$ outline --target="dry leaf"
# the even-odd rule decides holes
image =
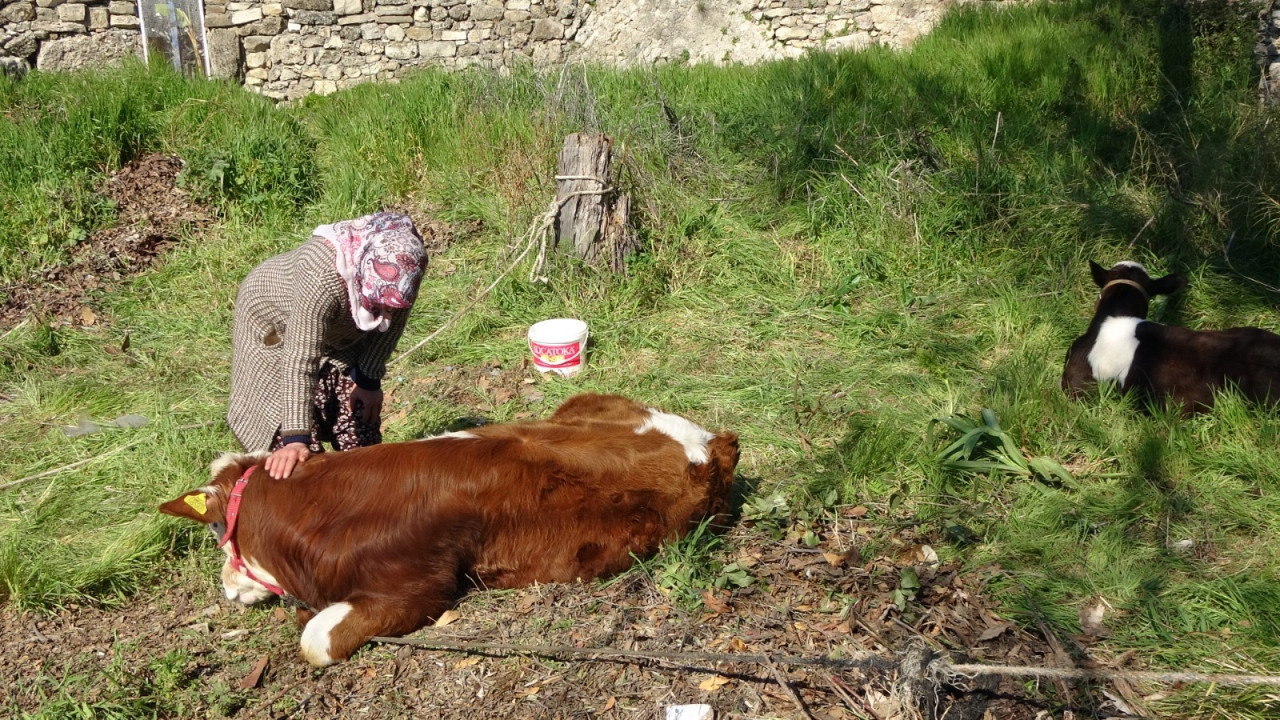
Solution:
[[[536,603],[538,601],[532,593],[526,593],[519,598],[516,605],[517,612],[526,613],[530,611]]]
[[[607,712],[615,707],[617,703],[616,697],[611,696],[601,708],[600,713]]]
[[[733,612],[733,608],[725,602],[719,599],[716,595],[709,591],[703,591],[702,596],[704,604],[712,611],[717,614],[728,614]]]
[[[274,608],[273,613],[274,618],[279,622],[285,622],[289,620],[288,615],[284,608],[278,606]]]
[[[454,665],[455,669],[465,668],[479,663],[481,658],[478,656],[472,656],[459,661]]]
[[[729,678],[719,675],[713,675],[708,678],[699,684],[699,688],[708,692],[714,692],[726,684],[730,682]]]
[[[82,324],[86,326],[90,326],[94,324],[96,320],[96,315],[89,307],[85,306],[81,310],[81,314]]]
[[[983,642],[991,640],[1004,633],[1009,627],[1009,623],[998,623],[988,627],[978,637],[978,641]]]
[[[262,676],[269,663],[269,656],[263,656],[256,663],[252,671],[239,681],[239,688],[247,690],[258,686]]]
[[[845,560],[845,555],[840,553],[822,552],[823,556],[831,566],[839,567],[843,565]]]
[[[509,401],[514,394],[510,389],[501,388],[494,391],[494,405],[501,405]]]
[[[1092,607],[1085,605],[1079,611],[1079,619],[1083,633],[1089,637],[1107,637],[1111,632],[1102,624],[1107,608],[1105,600],[1099,599]]]
[[[441,614],[434,624],[435,627],[443,627],[453,623],[461,618],[461,615],[458,611],[450,609]]]
[[[849,515],[855,518],[859,518],[863,517],[868,513],[868,509],[864,506],[859,505],[853,508],[848,511],[848,515]]]

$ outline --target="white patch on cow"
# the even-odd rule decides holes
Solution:
[[[698,465],[708,462],[708,443],[715,435],[688,420],[679,416],[662,412],[652,408],[648,410],[650,416],[636,430],[636,434],[642,434],[652,429],[668,436],[682,445],[690,462]]]
[[[1116,263],[1114,267],[1125,266],[1137,269],[1141,271],[1145,274],[1148,274],[1145,268],[1142,264],[1135,261],[1124,260]]]
[[[335,662],[329,653],[331,643],[330,634],[347,616],[354,609],[350,603],[342,602],[330,606],[316,614],[306,625],[302,634],[300,644],[303,657],[315,667],[324,667]]]
[[[477,439],[480,437],[468,431],[454,431],[419,439],[422,441],[426,441],[446,438]]]
[[[246,573],[233,567],[230,558],[230,545],[222,547],[228,557],[222,569],[221,576],[225,595],[228,599],[238,601],[247,606],[274,596],[273,592]],[[261,567],[250,558],[243,558],[246,567],[255,577],[279,587],[279,583],[272,574]]]
[[[1093,346],[1087,357],[1095,380],[1100,381],[1115,381],[1123,385],[1132,364],[1139,342],[1136,336],[1136,326],[1145,320],[1135,317],[1112,317],[1105,320],[1100,327]]]
[[[266,452],[258,452],[246,454],[228,452],[222,454],[211,463],[210,470],[211,477],[216,478],[223,470],[234,465],[249,464],[255,463],[267,457],[270,454]]]

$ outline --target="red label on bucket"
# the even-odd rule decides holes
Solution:
[[[544,367],[571,367],[581,364],[581,343],[577,342],[566,344],[543,344],[530,341],[529,345],[536,365]]]

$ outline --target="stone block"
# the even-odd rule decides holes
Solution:
[[[34,20],[36,15],[34,5],[29,2],[15,2],[0,8],[0,25],[10,24]]]
[[[373,14],[365,13],[367,14],[351,15],[338,18],[338,24],[341,26],[362,24],[374,21],[376,19]]]
[[[301,43],[304,48],[319,48],[323,46],[325,41],[325,36],[309,34],[309,35],[301,35]]]
[[[535,22],[531,35],[532,40],[537,41],[544,41],[557,40],[563,38],[564,34],[564,28],[561,22],[556,19],[546,18]]]
[[[264,15],[261,8],[254,8],[246,10],[235,11],[230,14],[230,23],[235,26],[242,25],[258,21],[263,19]]]
[[[106,29],[109,25],[110,17],[108,9],[104,7],[90,7],[88,11],[88,24],[91,29]]]
[[[515,23],[522,23],[531,20],[531,15],[527,11],[515,10],[508,10],[503,14],[503,19]]]
[[[260,82],[266,80],[268,76],[268,72],[267,69],[259,67],[248,70],[245,74],[246,81],[252,80],[256,80]]]
[[[420,56],[424,58],[439,57],[454,57],[457,53],[457,46],[455,42],[437,41],[427,41],[418,43],[418,51]]]
[[[470,7],[470,18],[474,20],[496,20],[502,18],[506,8],[501,3],[483,2]]]
[[[241,47],[239,37],[233,29],[220,28],[207,30],[206,34],[208,47],[210,65],[209,72],[210,76],[216,78],[237,78],[240,74],[240,55]]]
[[[284,8],[292,10],[327,11],[333,10],[333,4],[332,0],[283,0],[282,4]]]
[[[507,0],[506,5],[506,10],[522,11],[526,12],[530,10],[531,6],[530,0]]]
[[[385,35],[385,30],[382,26],[375,23],[369,23],[361,26],[360,30],[362,39],[369,41],[382,39]]]
[[[807,39],[809,35],[809,30],[799,27],[784,27],[777,28],[774,35],[780,42],[790,42],[802,39]]]
[[[326,49],[330,49],[335,50],[343,48],[345,44],[344,40],[338,35],[334,34],[327,38],[323,46]]]
[[[388,58],[395,60],[404,60],[413,58],[418,56],[418,48],[416,43],[410,42],[393,42],[387,44],[384,53]]]
[[[111,30],[99,33],[45,41],[40,48],[35,67],[43,71],[68,71],[86,67],[98,67],[117,64],[124,58],[141,56],[137,32]]]
[[[268,59],[273,64],[281,64],[292,65],[301,64],[304,59],[304,50],[297,35],[282,35],[273,39],[268,54]]]
[[[39,37],[34,33],[30,32],[26,32],[7,39],[0,45],[4,50],[7,55],[19,58],[28,58],[33,55],[35,55],[39,48]]]
[[[277,35],[285,29],[285,22],[283,18],[278,16],[266,16],[259,21],[241,26],[237,28],[237,32],[243,37],[251,35],[268,36],[272,36]]]
[[[385,28],[384,35],[385,39],[392,42],[399,42],[404,40],[406,36],[405,28],[398,25],[391,25]]]
[[[338,29],[338,36],[346,43],[354,42],[360,39],[360,34],[358,26],[345,26]]]
[[[254,35],[245,37],[241,40],[246,53],[256,53],[265,52],[270,46],[272,36],[267,36]]]
[[[444,41],[457,42],[465,42],[467,39],[467,32],[459,31],[446,30],[441,32],[440,39]]]
[[[448,12],[446,8],[440,7],[434,7],[429,10],[428,16],[431,21],[438,22],[443,22],[448,20]]]
[[[413,21],[412,17],[408,15],[389,15],[387,16],[381,16],[377,18],[379,22],[386,24],[399,24],[407,26],[412,25]]]
[[[284,8],[282,3],[264,3],[262,6],[264,16],[271,17],[281,17],[284,13]]]
[[[231,27],[230,16],[223,14],[214,13],[210,14],[206,14],[205,21],[206,28],[222,28]],[[117,16],[113,15],[112,17],[113,21]]]
[[[323,80],[316,80],[314,86],[314,92],[319,95],[330,95],[337,91],[337,86],[335,81],[321,79]]]
[[[328,80],[338,80],[342,78],[343,74],[343,70],[341,66],[335,64],[331,64],[325,66],[322,70],[324,78]]]
[[[107,6],[111,15],[125,15],[136,16],[137,12],[135,2],[124,0],[112,0]]]
[[[457,21],[470,19],[470,7],[465,4],[460,4],[449,8],[448,13],[450,18]]]
[[[333,9],[336,14],[341,15],[350,15],[362,13],[363,7],[362,0],[333,0]]]
[[[31,29],[37,32],[67,34],[79,34],[86,33],[87,29],[84,24],[79,23],[59,21],[38,21],[31,23]],[[138,22],[136,18],[131,18],[134,24],[133,27],[136,27]]]
[[[87,18],[87,6],[77,3],[65,3],[56,8],[59,19],[65,22],[84,22]]]
[[[65,0],[36,0],[36,6],[43,8],[52,8],[57,6],[61,4]]]
[[[267,52],[257,52],[255,53],[246,53],[245,58],[245,66],[251,69],[263,67],[267,64]]]
[[[334,24],[336,16],[333,12],[327,11],[296,10],[291,13],[291,21],[300,25],[307,26],[326,26]]]
[[[433,40],[433,32],[430,28],[416,27],[411,27],[405,30],[405,34],[407,39],[415,41]]]

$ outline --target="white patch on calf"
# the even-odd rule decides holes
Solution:
[[[326,608],[315,615],[306,625],[302,634],[300,644],[303,657],[315,667],[324,667],[335,662],[329,653],[331,643],[330,634],[347,616],[354,608],[350,603],[340,602]]]
[[[1125,266],[1141,270],[1144,274],[1148,274],[1144,266],[1138,262],[1125,260],[1116,263],[1114,267]]]
[[[216,478],[223,470],[234,465],[247,464],[253,464],[267,457],[270,454],[266,452],[258,452],[246,454],[234,453],[227,452],[222,454],[211,463],[210,470],[211,478]]]
[[[238,601],[246,605],[250,605],[274,596],[273,592],[244,572],[236,569],[232,566],[230,559],[230,550],[229,545],[223,548],[228,556],[221,573],[225,596],[229,599]],[[279,587],[279,583],[274,576],[248,558],[242,558],[248,570],[263,581]]]
[[[1132,364],[1139,342],[1136,336],[1136,327],[1144,319],[1133,317],[1112,317],[1105,320],[1100,327],[1093,346],[1087,357],[1094,378],[1098,381],[1115,381],[1123,385]]]
[[[467,431],[455,431],[419,439],[419,441],[426,441],[447,438],[472,439],[478,439],[479,436]]]
[[[690,462],[698,465],[708,462],[708,443],[715,435],[688,420],[679,416],[662,412],[651,408],[649,412],[650,416],[636,430],[636,434],[642,434],[650,430],[655,430],[668,436],[682,445]]]

